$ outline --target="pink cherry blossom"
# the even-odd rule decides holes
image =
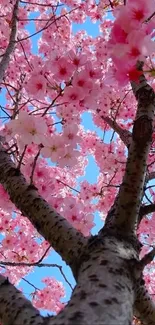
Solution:
[[[47,83],[45,77],[43,75],[35,74],[30,77],[26,83],[25,88],[29,96],[31,96],[35,97],[37,95],[38,98],[41,99],[46,95],[46,91]]]
[[[54,79],[58,81],[68,81],[71,77],[75,68],[73,64],[71,64],[67,58],[63,57],[61,58],[57,61],[55,63],[53,67],[52,66],[52,70],[54,74]]]
[[[45,309],[45,310],[48,309],[51,311],[55,311],[57,314],[64,306],[64,304],[60,302],[60,298],[64,297],[65,293],[63,287],[61,283],[57,281],[53,278],[44,278],[43,281],[45,283],[45,287],[43,289],[36,292],[35,293],[33,297],[33,303],[35,307]],[[53,299],[51,298],[53,295]]]
[[[133,30],[129,35],[128,34],[127,41],[129,45],[128,55],[130,55],[132,61],[132,57],[134,59],[145,60],[145,56],[147,56],[153,52],[155,51],[155,46],[153,42],[151,41],[150,37],[146,35],[143,31],[137,31]]]
[[[33,143],[37,144],[41,144],[45,134],[46,134],[47,131],[47,127],[45,121],[40,117],[36,115],[29,115],[28,112],[24,111],[20,111],[18,115],[18,118],[8,123],[8,127],[14,135],[17,134],[20,136],[22,135],[20,134],[24,134],[24,137],[22,137],[22,142],[25,144],[29,144]]]
[[[73,85],[73,87],[79,87],[85,91],[86,92],[87,92],[93,88],[93,83],[91,79],[88,79],[88,75],[87,75],[86,71],[83,71],[79,72],[80,73],[74,75],[72,83]]]
[[[78,158],[80,155],[79,151],[75,150],[74,150],[72,146],[69,146],[65,148],[65,151],[63,155],[61,155],[61,159],[59,161],[58,165],[61,167],[66,167],[64,166],[70,167],[74,167],[78,162]]]
[[[63,101],[68,103],[68,102],[72,101],[72,103],[76,103],[83,99],[85,97],[85,93],[83,89],[79,87],[75,87],[75,86],[73,87],[69,86],[71,87],[66,87],[64,91],[63,100]]]
[[[138,1],[132,0],[129,2],[128,9],[130,16],[132,20],[133,21],[138,22],[142,22],[150,16],[154,9],[154,2],[153,0],[149,0],[147,3],[145,0],[141,0],[137,2]]]
[[[58,160],[61,155],[63,151],[63,140],[61,136],[60,135],[56,135],[50,138],[44,138],[43,142],[44,148],[41,149],[41,155],[42,153],[43,157],[48,158],[50,157],[53,162],[59,161]]]
[[[87,60],[87,56],[84,54],[79,53],[77,54],[72,50],[70,50],[68,54],[69,57],[72,62],[77,68],[82,66],[85,65],[85,64]]]
[[[74,147],[76,147],[77,143],[80,143],[81,142],[81,138],[78,134],[78,126],[76,125],[67,125],[64,127],[63,134],[63,139],[65,143],[70,145]],[[66,138],[66,142],[65,140]]]
[[[92,64],[91,62],[87,62],[86,67],[86,71],[91,79],[98,79],[102,77],[102,74],[100,69],[98,68],[99,69],[94,69]]]

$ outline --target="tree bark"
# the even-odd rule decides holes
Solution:
[[[155,304],[152,300],[152,299],[148,293],[144,285],[144,283],[139,283],[138,286],[136,295],[135,306],[135,316],[141,321],[143,325],[154,325],[155,323]]]
[[[134,286],[133,268],[131,268],[130,260],[137,259],[137,251],[130,242],[121,238],[114,237],[107,233],[102,239],[97,236],[89,240],[88,244],[80,258],[77,277],[77,285],[75,288],[70,301],[66,308],[55,317],[44,318],[40,316],[37,310],[23,296],[17,289],[1,276],[0,281],[0,314],[1,320],[4,325],[14,324],[15,325],[39,325],[43,324],[52,325],[77,325],[75,324],[86,325],[100,324],[107,325],[126,325],[132,323],[134,298],[135,297]]]
[[[11,55],[14,50],[15,45],[16,41],[17,25],[17,18],[18,10],[19,0],[16,0],[13,11],[12,16],[11,27],[12,25],[10,36],[9,42],[4,55],[0,63],[0,83],[2,82],[4,75],[7,69],[9,64],[10,58]]]

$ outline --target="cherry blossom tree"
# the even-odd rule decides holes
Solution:
[[[155,150],[154,146],[155,76],[154,58],[155,54],[155,0],[64,0],[60,3],[56,0],[0,0],[0,81],[1,85],[0,164],[0,234],[1,238],[0,255],[0,320],[2,325],[94,325],[127,325],[132,324],[155,325],[154,243],[155,221],[155,197],[154,182]],[[43,259],[48,256],[53,248],[72,270],[76,283],[70,300],[67,305],[61,302],[65,294],[63,284],[52,277],[43,278],[44,288],[35,290],[30,302],[17,286],[22,278],[32,272],[35,266],[41,267],[46,266]],[[84,178],[90,154],[94,159],[99,172],[97,179],[93,184]],[[82,26],[88,19],[98,26],[99,34],[92,38]],[[95,213],[104,221],[104,225],[95,236],[91,235]],[[90,113],[93,121],[94,129],[87,130],[82,122],[84,112]],[[56,316],[42,316],[39,311],[43,309],[55,312]],[[82,27],[80,31],[74,32],[75,23]],[[35,36],[37,51],[33,49]],[[61,266],[55,265],[62,271]]]

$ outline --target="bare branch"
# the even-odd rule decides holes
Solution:
[[[150,180],[155,179],[155,172],[150,172],[148,176],[148,181],[152,181]]]
[[[43,31],[47,29],[53,24],[55,23],[63,17],[66,17],[67,20],[67,15],[68,15],[74,11],[80,8],[78,7],[80,6],[76,7],[72,9],[66,13],[61,15],[57,17],[54,16],[56,15],[51,16],[43,27],[37,31],[31,34],[20,39],[18,39],[18,42],[20,42],[28,39],[33,37],[33,36],[37,35]]]
[[[145,21],[145,22],[149,22],[155,15],[155,12],[153,12]]]
[[[148,214],[155,212],[155,204],[151,204],[149,205],[141,206],[139,214],[140,219],[141,221],[142,217]]]
[[[71,226],[68,221],[64,218],[41,197],[38,193],[37,189],[33,186],[29,186],[24,177],[12,161],[9,155],[5,150],[0,143],[0,182],[4,187],[8,193],[11,200],[22,213],[24,215],[28,217],[30,221],[41,235],[43,236],[71,267],[74,274],[74,267],[76,264],[81,251],[87,243],[87,239],[79,232]]]
[[[124,129],[119,126],[115,120],[114,122],[111,118],[107,117],[103,117],[105,116],[101,117],[105,122],[107,122],[110,127],[117,133],[124,144],[128,147],[130,145],[132,136],[130,131]]]
[[[20,0],[20,2],[24,4],[33,5],[45,7],[55,8],[56,7],[63,6],[63,4],[61,4],[57,3],[56,5],[44,3],[33,2],[29,1],[24,1]]]
[[[80,193],[81,192],[67,184],[59,179],[56,179],[58,183],[60,183],[72,190],[76,192],[76,193]]]
[[[5,72],[9,64],[11,54],[13,53],[16,41],[15,38],[16,38],[17,28],[17,18],[18,8],[19,0],[17,0],[14,6],[12,18],[12,27],[10,37],[9,43],[6,50],[0,63],[0,83],[2,82],[4,75]]]
[[[33,182],[33,178],[36,166],[37,161],[39,157],[41,149],[41,146],[40,146],[38,151],[35,157],[34,158],[32,169],[30,177],[30,183],[32,186]]]
[[[109,3],[112,9],[114,8],[113,4],[111,0],[109,0]]]
[[[154,248],[140,260],[139,264],[142,270],[144,269],[146,265],[151,263],[154,258],[155,254],[155,248]]]
[[[33,263],[17,262],[1,261],[0,260],[0,265],[4,266],[19,267],[33,267],[31,266],[36,267],[40,267],[38,268],[47,267],[54,267],[58,268],[64,279],[69,286],[70,286],[71,290],[73,290],[73,288],[71,284],[68,280],[64,273],[61,265],[50,263],[37,263],[39,262]],[[27,281],[23,277],[22,280]]]
[[[62,266],[58,265],[59,264],[47,263],[41,263],[44,258],[51,247],[52,246],[48,246],[41,258],[36,262],[32,263],[27,263],[23,262],[17,263],[19,262],[0,261],[0,265],[7,266],[15,267],[19,266],[17,267],[23,266],[30,267],[34,266],[39,267],[54,267],[58,268],[64,279],[69,286],[70,286],[71,290],[73,290],[73,288],[71,284],[68,280],[63,271]],[[26,281],[23,277],[22,279],[25,281]]]
[[[41,290],[28,280],[23,277],[21,279],[28,284],[34,288],[35,290],[39,291]]]

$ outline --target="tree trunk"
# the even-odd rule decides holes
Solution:
[[[62,324],[69,325],[83,324],[90,325],[96,324],[111,325],[128,325],[132,323],[133,315],[133,306],[135,293],[134,292],[134,279],[131,270],[130,259],[135,258],[137,252],[133,249],[131,244],[120,240],[110,236],[106,236],[102,239],[98,238],[88,245],[88,254],[86,254],[79,270],[78,279],[78,283],[74,291],[71,299],[64,311],[57,316],[56,322],[48,322],[49,325],[53,324],[58,325]]]
[[[63,311],[59,313],[56,318],[51,317],[44,319],[38,315],[37,311],[33,308],[29,302],[25,302],[25,298],[18,298],[18,295],[21,296],[13,286],[8,283],[4,283],[0,288],[0,303],[1,309],[0,316],[4,325],[14,324],[15,325],[33,324],[62,325],[101,325],[99,324],[108,325],[127,325],[132,324],[133,314],[133,307],[135,296],[135,281],[133,269],[133,260],[137,261],[137,249],[135,249],[131,239],[131,243],[121,238],[117,238],[108,233],[102,238],[96,237],[89,240],[87,247],[79,260],[79,265],[77,275],[77,283],[69,303]]]

